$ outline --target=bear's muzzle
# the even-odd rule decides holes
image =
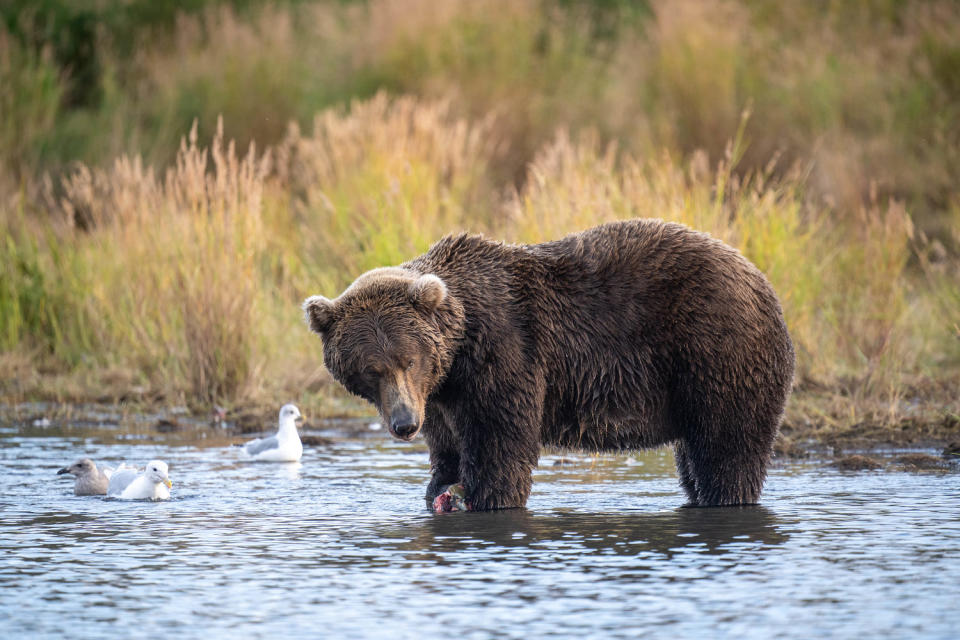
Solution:
[[[392,412],[390,422],[389,429],[394,436],[402,440],[409,440],[413,438],[419,429],[419,425],[413,411],[409,407],[401,406],[398,409]]]
[[[422,419],[422,410],[419,406],[417,395],[414,391],[415,386],[404,371],[397,371],[392,375],[385,376],[381,388],[381,413],[385,423],[393,436],[404,441],[410,441],[415,437],[421,427]]]

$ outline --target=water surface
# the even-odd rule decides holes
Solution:
[[[331,444],[306,448],[301,464],[243,464],[229,438],[213,431],[172,438],[130,434],[109,424],[28,426],[0,425],[0,554],[0,636],[5,638],[246,637],[536,638],[541,637],[615,638],[658,637],[812,638],[817,637],[956,638],[960,607],[960,473],[844,473],[815,462],[778,464],[771,472],[761,506],[737,509],[683,509],[669,450],[622,456],[544,456],[527,509],[483,514],[430,514],[422,498],[429,467],[425,447],[391,441],[383,432],[328,432]],[[103,462],[167,460],[175,489],[170,502],[128,502],[72,495],[72,484],[56,470],[82,455]]]

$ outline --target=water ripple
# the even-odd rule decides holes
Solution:
[[[3,494],[0,498],[0,634],[4,637],[115,637],[119,628],[132,638],[176,633],[178,637],[312,635],[413,638],[428,636],[489,637],[680,637],[805,638],[822,636],[953,637],[960,590],[960,474],[847,474],[812,465],[785,465],[772,470],[763,506],[737,509],[683,509],[668,451],[628,456],[544,456],[528,509],[480,514],[431,515],[421,497],[429,465],[425,449],[378,438],[340,439],[325,448],[308,448],[300,465],[242,464],[233,448],[114,441],[101,445],[74,429],[69,437],[25,437],[6,429],[0,436]],[[71,486],[55,470],[81,455],[103,462],[168,460],[175,496],[170,502],[127,502],[71,495]]]

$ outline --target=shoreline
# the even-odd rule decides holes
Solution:
[[[911,451],[937,451],[960,458],[960,407],[941,398],[912,403],[908,411],[897,414],[884,413],[862,406],[846,420],[841,413],[850,407],[837,403],[835,394],[824,394],[823,390],[796,390],[788,406],[774,448],[775,459],[797,459],[829,457],[839,460],[852,454],[856,455]],[[114,430],[122,426],[125,432],[152,439],[179,439],[192,436],[213,442],[269,431],[275,427],[277,408],[262,401],[238,405],[227,409],[196,401],[176,404],[146,399],[95,399],[79,400],[0,398],[0,422],[17,426],[20,431],[44,430],[53,425],[99,426]],[[377,414],[363,402],[338,392],[334,397],[307,398],[298,403],[306,416],[303,431],[335,432],[346,436],[369,435],[376,432],[370,425],[379,421]]]

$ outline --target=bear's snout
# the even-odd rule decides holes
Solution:
[[[392,412],[390,420],[389,429],[394,436],[402,440],[409,440],[413,438],[419,429],[419,425],[415,414],[409,407],[402,405]]]
[[[419,431],[423,420],[423,409],[422,396],[418,390],[409,370],[398,369],[384,375],[381,380],[380,393],[381,400],[378,406],[384,423],[392,435],[400,440],[409,441],[413,439]]]

